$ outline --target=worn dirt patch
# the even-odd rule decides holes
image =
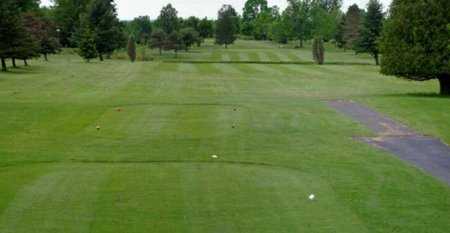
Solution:
[[[333,108],[347,116],[371,129],[378,136],[370,138],[357,138],[359,140],[381,149],[388,151],[395,155],[399,158],[412,164],[424,170],[430,174],[444,181],[450,185],[450,147],[437,138],[430,137],[422,135],[402,124],[398,123],[391,119],[371,109],[352,101],[345,101],[339,100],[337,101],[328,101],[329,105]]]

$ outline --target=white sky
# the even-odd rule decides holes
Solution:
[[[159,14],[162,7],[170,2],[178,11],[180,17],[196,16],[202,18],[206,16],[209,18],[216,18],[218,9],[224,4],[231,4],[240,14],[245,3],[245,0],[115,0],[117,7],[120,19],[132,19],[135,17],[143,15],[149,15],[151,19],[155,19]],[[343,9],[347,9],[351,4],[356,3],[362,8],[364,8],[369,0],[344,0],[344,4]],[[268,0],[269,5],[277,5],[282,9],[286,8],[287,0]],[[392,0],[381,0],[386,9]],[[41,0],[43,5],[51,5],[51,0]]]

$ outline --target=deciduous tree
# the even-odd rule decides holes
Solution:
[[[216,43],[220,45],[225,45],[225,49],[230,44],[234,43],[235,39],[236,41],[237,25],[238,21],[237,20],[237,14],[234,8],[230,5],[223,5],[221,9],[219,10],[218,15],[218,19],[216,25]]]

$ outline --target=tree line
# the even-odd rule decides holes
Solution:
[[[0,55],[2,71],[7,71],[6,59],[10,59],[13,67],[17,67],[16,60],[22,60],[24,65],[28,65],[27,60],[42,55],[47,61],[47,54],[56,53],[60,48],[56,25],[45,12],[39,8],[39,1],[33,0],[24,0],[20,1],[12,0],[1,0],[0,5]]]
[[[58,52],[61,46],[76,48],[80,55],[88,61],[95,58],[102,60],[109,57],[116,49],[128,47],[130,57],[135,56],[136,43],[163,51],[168,50],[178,51],[187,50],[195,45],[200,46],[205,38],[215,37],[215,42],[226,47],[234,42],[238,38],[260,40],[270,40],[282,44],[297,41],[297,47],[303,47],[306,41],[313,41],[313,59],[321,65],[324,59],[324,42],[329,42],[342,49],[351,49],[358,53],[368,53],[372,55],[377,65],[381,63],[381,73],[417,80],[439,79],[442,94],[450,94],[450,38],[450,0],[419,0],[415,1],[393,0],[388,12],[383,12],[383,7],[378,0],[370,0],[365,10],[354,4],[343,13],[341,0],[288,0],[288,7],[282,11],[276,6],[269,6],[267,0],[247,0],[241,16],[231,5],[225,5],[219,9],[216,21],[205,18],[190,17],[186,19],[179,17],[176,9],[170,4],[164,6],[156,19],[152,20],[147,16],[138,17],[131,21],[119,21],[113,0],[54,0],[54,5],[50,8],[39,8],[39,0],[1,0],[0,5],[0,56],[3,70],[7,69],[6,60],[11,60],[12,66],[17,66],[16,60],[22,60],[26,66],[28,60],[42,55],[47,60],[47,54]]]

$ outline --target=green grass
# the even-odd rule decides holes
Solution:
[[[353,136],[371,136],[370,131],[329,108],[325,101],[332,99],[351,99],[368,105],[426,134],[435,135],[450,144],[450,99],[437,97],[437,82],[412,82],[380,75],[368,55],[356,55],[329,47],[326,57],[329,62],[345,62],[349,64],[331,65],[184,63],[191,60],[234,61],[311,61],[309,49],[280,48],[268,42],[240,41],[226,50],[210,43],[189,53],[180,53],[177,60],[169,53],[153,62],[131,63],[125,60],[111,60],[86,64],[76,56],[68,54],[52,56],[50,62],[32,61],[30,67],[11,70],[0,75],[0,233],[77,232],[113,233],[176,232],[208,233],[213,232],[309,232],[326,233],[403,232],[407,233],[446,232],[450,227],[450,188],[438,180],[382,151],[353,140]],[[312,192],[318,197],[313,203],[306,198]],[[166,59],[179,63],[165,63]],[[215,153],[220,159],[210,158]],[[157,51],[149,51],[152,57]]]

